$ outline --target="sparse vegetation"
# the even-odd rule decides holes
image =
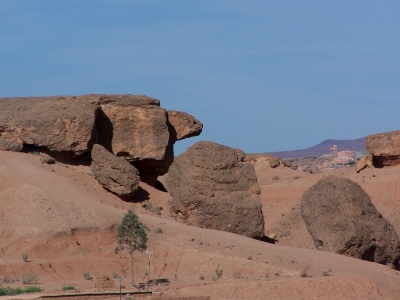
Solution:
[[[323,276],[330,276],[329,271],[323,270],[322,273]]]
[[[128,210],[128,211],[123,218],[121,224],[118,229],[117,241],[118,245],[115,249],[115,253],[118,254],[120,251],[127,250],[131,258],[131,266],[132,286],[134,286],[133,263],[133,254],[136,250],[141,252],[147,249],[146,243],[148,239],[143,224],[139,221],[138,217],[132,210]]]
[[[164,232],[163,231],[162,228],[156,228],[155,231],[156,234],[160,234]]]
[[[113,272],[112,277],[114,278],[118,278],[119,276],[120,275],[116,272]]]
[[[252,260],[253,259],[252,256],[248,256],[248,260]]]
[[[300,277],[305,278],[303,277],[308,277],[307,274],[307,273],[306,269],[303,269],[300,274]]]
[[[215,271],[216,275],[217,276],[213,278],[216,280],[219,280],[222,276],[223,272],[224,271],[220,269],[220,265],[219,263]]]
[[[24,292],[27,293],[41,292],[43,290],[39,287],[35,286],[29,286],[25,288]]]
[[[41,292],[43,290],[39,287],[35,286],[29,286],[24,289],[20,288],[10,288],[12,287],[2,288],[0,286],[0,296],[13,295],[15,295],[25,293]]]
[[[92,278],[89,272],[90,271],[86,271],[83,273],[83,277],[86,279],[84,280],[91,280]]]
[[[62,290],[65,290],[63,291],[68,290],[73,290],[76,288],[74,286],[70,285],[68,286],[64,286]]]
[[[22,256],[22,258],[24,262],[28,262],[29,260],[29,258],[28,253],[23,253]]]
[[[233,274],[234,276],[234,278],[238,279],[242,277],[241,274],[241,270],[235,270]]]
[[[23,284],[31,284],[38,283],[38,277],[35,273],[29,272],[31,273],[26,273],[22,275],[22,280]]]
[[[151,212],[156,214],[161,215],[161,211],[163,210],[163,207],[159,206],[153,206],[152,203],[148,202],[143,202],[141,206],[147,210]]]
[[[204,280],[206,278],[202,275],[200,275],[199,278],[200,280]]]

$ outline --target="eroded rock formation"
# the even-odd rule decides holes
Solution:
[[[118,157],[112,154],[101,145],[95,144],[91,152],[92,162],[90,167],[96,178],[103,187],[121,198],[126,200],[132,197],[136,192],[139,186],[140,177],[137,169],[122,157]]]
[[[260,238],[264,236],[264,223],[261,203],[259,196],[260,191],[254,169],[251,164],[243,163],[244,157],[243,151],[211,142],[198,142],[192,146],[184,153],[176,158],[169,171],[167,181],[168,189],[172,196],[171,206],[178,219],[186,223],[201,227],[227,231],[255,238]]]
[[[0,98],[0,150],[21,151],[28,147],[35,147],[57,159],[72,159],[90,153],[94,143],[100,144],[116,156],[123,157],[138,169],[142,180],[153,185],[158,176],[166,173],[173,160],[173,146],[176,141],[191,136],[199,135],[202,130],[202,124],[189,114],[173,111],[169,112],[160,107],[160,101],[143,95],[85,95],[77,97],[65,96],[21,98]]]
[[[368,152],[374,156],[374,167],[382,167],[387,166],[396,165],[400,164],[400,131],[391,131],[393,132],[388,132],[370,135],[366,137],[366,145]]]
[[[314,185],[304,192],[301,201],[301,213],[308,230],[312,237],[317,248],[323,250],[337,253],[356,258],[393,266],[399,268],[400,244],[397,234],[391,224],[380,214],[372,203],[366,192],[356,183],[348,179],[332,176],[330,175],[320,180]]]
[[[367,168],[374,168],[374,163],[373,165],[374,158],[372,154],[368,154],[360,158],[356,165],[356,172],[358,173],[363,170]]]

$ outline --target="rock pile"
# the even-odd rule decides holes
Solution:
[[[400,247],[400,242],[396,232],[390,223],[378,212],[365,191],[356,183],[348,179],[332,176],[327,176],[305,191],[301,200],[301,213],[308,230],[312,237],[317,248],[323,250],[374,262],[393,266],[399,269]]]
[[[167,180],[168,190],[172,196],[171,206],[176,215],[176,218],[186,223],[201,227],[227,231],[255,238],[260,238],[264,236],[264,223],[261,203],[259,196],[260,191],[253,166],[243,162],[245,156],[243,151],[211,142],[199,142],[190,147],[187,151],[176,158],[169,171]]]
[[[189,137],[199,135],[202,130],[202,124],[192,116],[186,113],[166,110],[160,107],[160,101],[143,95],[85,95],[77,97],[69,96],[18,98],[0,98],[0,150],[13,151],[23,151],[30,148],[46,153],[58,160],[69,160],[89,155],[95,143],[102,146],[115,156],[122,157],[137,169],[142,180],[154,186],[158,176],[166,173],[173,160],[173,146],[176,141]]]

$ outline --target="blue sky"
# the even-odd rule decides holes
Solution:
[[[400,1],[343,1],[259,0],[249,1],[145,0],[141,1],[95,0],[24,0],[0,0],[0,97],[54,95],[78,95],[92,93],[129,94],[143,94],[159,99],[163,108],[188,112],[204,123],[202,136],[178,142],[174,151],[179,154],[196,141],[208,140],[242,149],[246,152],[264,152],[307,148],[327,139],[353,139],[376,133],[400,129]]]

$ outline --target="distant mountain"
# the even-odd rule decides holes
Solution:
[[[271,152],[269,153],[282,158],[289,158],[310,157],[318,157],[324,154],[330,153],[330,149],[333,145],[337,145],[338,151],[342,151],[347,150],[355,151],[366,150],[366,137],[357,139],[349,140],[335,140],[329,139],[322,142],[321,143],[306,149],[302,149],[289,151]]]

